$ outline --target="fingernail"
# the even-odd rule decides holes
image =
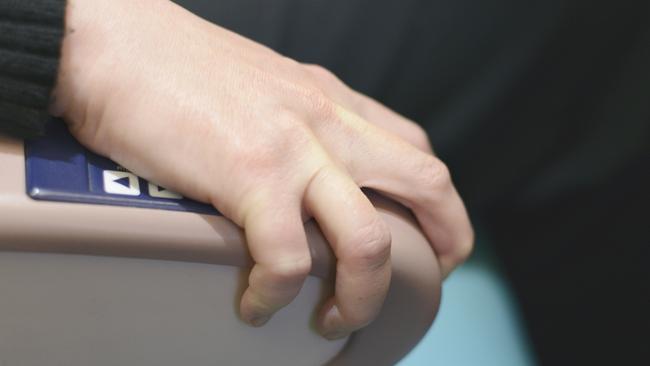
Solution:
[[[328,328],[326,329],[335,328],[341,321],[341,314],[336,305],[332,305],[328,311],[327,311],[323,317],[323,320],[322,324],[323,328]]]
[[[249,322],[252,326],[256,327],[260,327],[267,323],[270,319],[270,316],[266,315],[267,316],[261,315],[259,316],[255,316],[251,318]]]
[[[339,324],[341,324],[341,315],[336,305],[333,305],[326,313],[323,318],[322,326],[323,332],[323,336],[328,339],[333,340],[343,338],[351,334],[345,330],[340,328]]]

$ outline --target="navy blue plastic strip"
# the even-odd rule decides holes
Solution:
[[[54,119],[47,124],[45,137],[25,142],[26,172],[27,191],[30,197],[39,200],[83,203],[159,209],[220,215],[212,206],[176,196],[160,187],[150,187],[155,190],[151,193],[149,182],[141,178],[134,176],[114,162],[90,152],[78,143],[70,134],[62,121]]]

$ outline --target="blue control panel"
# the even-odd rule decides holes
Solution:
[[[220,215],[212,206],[187,199],[176,193],[140,178],[112,161],[89,151],[82,146],[70,135],[65,124],[59,120],[53,119],[48,123],[45,137],[25,142],[26,180],[28,196],[40,200],[99,204],[183,211]]]

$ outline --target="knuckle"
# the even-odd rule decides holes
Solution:
[[[339,79],[331,71],[324,67],[320,65],[314,64],[306,64],[305,67],[315,78],[321,81],[327,82],[329,83],[334,82],[338,82]]]
[[[433,156],[427,155],[423,160],[416,173],[417,178],[419,181],[419,186],[424,188],[424,196],[430,198],[441,192],[445,192],[451,185],[451,175],[447,165],[440,160]]]
[[[423,151],[427,151],[428,152],[432,150],[428,135],[426,131],[420,126],[416,124],[414,124],[412,135],[413,142],[417,148]]]
[[[266,275],[272,283],[283,284],[303,281],[310,273],[312,266],[311,256],[304,256],[295,259],[278,261],[270,264],[267,267]]]
[[[460,238],[457,244],[451,254],[452,258],[451,257],[452,261],[455,265],[459,265],[466,261],[469,258],[473,251],[475,242],[475,238],[474,229],[470,228],[466,233],[464,233],[462,238]]]
[[[329,121],[336,120],[336,108],[334,102],[322,91],[315,88],[313,89],[309,89],[304,92],[308,110],[311,116],[317,121]]]
[[[386,224],[378,218],[371,224],[360,229],[349,239],[346,247],[348,251],[347,256],[348,260],[352,261],[358,265],[366,266],[375,269],[381,267],[390,259],[391,249],[391,234]]]
[[[281,63],[287,68],[291,70],[294,70],[300,67],[301,63],[290,57],[289,57],[282,55],[278,55],[277,60]]]

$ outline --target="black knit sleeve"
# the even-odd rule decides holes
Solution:
[[[42,134],[44,125],[48,118],[47,110],[50,100],[50,95],[56,81],[62,40],[64,31],[64,20],[66,0],[0,0],[0,133],[7,133],[19,137],[33,137]]]

